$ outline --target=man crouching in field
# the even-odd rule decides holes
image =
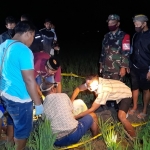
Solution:
[[[73,102],[75,98],[76,98],[80,91],[84,91],[88,89],[90,91],[95,93],[97,97],[93,103],[90,109],[87,110],[75,116],[76,119],[83,117],[88,114],[94,112],[102,105],[105,105],[108,100],[116,101],[119,105],[118,117],[127,131],[130,135],[130,136],[135,137],[135,131],[131,124],[126,118],[127,113],[130,107],[130,105],[132,101],[131,96],[132,98],[132,94],[130,88],[120,81],[109,79],[104,79],[100,77],[93,75],[95,76],[90,76],[86,78],[86,83],[81,85],[75,89],[71,98],[72,102]]]
[[[45,82],[40,85],[40,88],[42,92],[45,97],[44,104],[43,102],[44,110],[44,114],[48,120],[50,120],[53,133],[57,135],[56,136],[55,146],[67,146],[78,142],[86,132],[87,130],[91,129],[92,135],[93,136],[97,135],[98,133],[98,121],[97,117],[95,113],[90,113],[84,116],[77,120],[74,118],[73,111],[73,106],[71,101],[67,94],[63,93],[56,93],[57,83],[53,83]]]

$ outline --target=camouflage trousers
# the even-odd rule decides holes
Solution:
[[[108,79],[121,80],[121,78],[118,72],[113,72],[115,73],[109,72],[103,72],[103,77],[104,79]]]

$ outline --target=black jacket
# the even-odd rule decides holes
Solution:
[[[11,39],[12,39],[13,35],[10,34],[9,31],[7,31],[5,32],[0,35],[0,44],[4,42],[6,41],[4,40]]]
[[[135,65],[137,68],[142,69],[146,69],[148,70],[150,66],[150,30],[147,31],[138,33],[136,33],[135,37],[134,35],[133,44],[133,51],[131,55],[131,63]]]
[[[31,49],[33,53],[43,51],[43,39],[41,34],[36,28],[35,35],[33,42],[30,47],[30,49]]]
[[[51,49],[53,45],[54,38],[54,34],[49,28],[49,30],[45,28],[43,29],[41,29],[40,32],[42,34],[43,42],[43,50],[49,54],[50,54]]]

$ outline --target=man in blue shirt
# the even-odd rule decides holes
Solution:
[[[34,102],[36,111],[36,115],[42,114],[43,110],[43,106],[37,92],[36,84],[34,76],[34,68],[33,55],[31,51],[28,47],[32,44],[34,38],[35,30],[34,26],[30,22],[26,21],[22,21],[17,24],[15,28],[15,34],[13,38],[4,42],[0,46],[0,87],[2,102],[5,108],[9,115],[7,120],[9,132],[8,135],[8,141],[12,142],[14,141],[16,146],[16,150],[20,150],[25,148],[27,138],[29,137],[32,127],[32,118],[33,106],[32,99]]]

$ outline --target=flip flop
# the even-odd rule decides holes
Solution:
[[[129,115],[134,115],[136,111],[137,110],[130,109],[128,112]]]
[[[148,115],[146,114],[145,114],[141,112],[141,113],[137,115],[137,118],[142,119],[146,119],[144,118]]]

